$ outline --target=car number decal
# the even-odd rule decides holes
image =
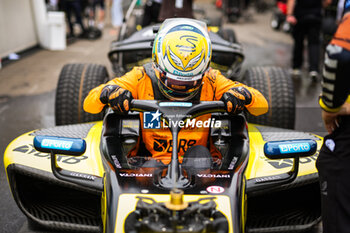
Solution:
[[[224,192],[225,191],[223,187],[219,186],[210,186],[208,187],[207,187],[206,191],[209,193],[219,194]]]

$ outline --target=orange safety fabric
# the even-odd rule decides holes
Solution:
[[[350,50],[350,14],[348,13],[346,14],[345,14],[340,23],[337,30],[330,43],[331,44],[337,45],[348,50]]]
[[[104,106],[99,99],[102,90],[105,85],[117,85],[131,92],[134,99],[150,100],[154,100],[153,89],[151,79],[146,73],[143,67],[136,67],[120,78],[116,78],[91,90],[84,102],[84,111],[91,113],[97,113],[101,112]],[[254,88],[248,87],[241,83],[230,80],[223,76],[218,70],[210,69],[203,78],[203,83],[200,98],[201,101],[218,101],[226,91],[233,87],[244,86],[252,93],[252,102],[246,107],[249,112],[254,115],[260,115],[268,112],[268,103],[262,94]],[[161,161],[166,164],[170,162],[172,147],[172,136],[170,130],[162,127],[161,129],[142,129],[142,137],[147,150],[151,153],[153,158]],[[208,142],[209,128],[193,128],[189,129],[183,128],[179,133],[179,143],[178,147],[179,153],[179,161],[182,162],[182,157],[189,147],[196,145],[208,146]],[[210,151],[214,157],[222,158],[220,154],[212,144]],[[206,114],[198,117],[195,119],[204,121],[210,118],[210,114]],[[133,150],[129,156],[135,156],[137,151]],[[140,114],[140,119],[143,123],[143,114]]]

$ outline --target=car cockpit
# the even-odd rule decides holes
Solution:
[[[121,115],[110,109],[104,117],[103,130],[101,140],[101,144],[102,152],[109,162],[115,166],[115,168],[131,168],[142,167],[145,161],[151,158],[152,156],[143,143],[141,130],[140,113],[136,111],[130,112],[126,115]],[[243,114],[232,116],[222,112],[223,113],[213,112],[211,118],[221,122],[220,127],[211,127],[209,136],[208,145],[211,142],[221,154],[222,158],[218,166],[211,168],[215,170],[234,170],[244,158],[248,155],[249,143],[245,117]],[[137,150],[137,156],[133,157],[128,156],[132,150]]]

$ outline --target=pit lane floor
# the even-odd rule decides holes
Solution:
[[[11,195],[7,182],[3,164],[3,153],[8,143],[21,134],[34,129],[54,126],[54,106],[55,90],[60,70],[66,63],[99,63],[107,66],[110,75],[112,74],[107,56],[110,42],[117,36],[109,34],[111,28],[106,28],[102,38],[95,41],[79,40],[69,45],[65,51],[53,51],[39,50],[16,61],[4,66],[0,71],[0,170],[0,233],[28,232],[24,215],[18,209]],[[270,12],[241,20],[235,25],[226,25],[235,29],[238,39],[243,45],[246,57],[244,67],[260,65],[276,65],[286,68],[290,66],[292,43],[290,36],[282,32],[276,32],[269,28]],[[317,100],[320,90],[320,82],[313,82],[306,77],[294,80],[297,99],[296,129],[309,132],[325,135],[319,110]],[[320,228],[315,232],[320,233]]]

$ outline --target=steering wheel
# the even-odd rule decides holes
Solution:
[[[203,101],[195,103],[189,102],[170,102],[150,100],[137,100],[133,99],[130,104],[130,110],[140,112],[158,112],[159,116],[163,115],[162,117],[168,122],[172,121],[175,122],[183,121],[189,118],[194,118],[206,114],[219,112],[220,113],[226,112],[225,105],[223,101]],[[170,125],[169,128],[172,134],[173,142],[173,148],[172,152],[171,161],[168,167],[166,176],[161,179],[160,183],[163,187],[168,188],[172,188],[183,187],[190,183],[182,176],[181,169],[179,165],[178,156],[178,134],[181,128],[178,123],[174,125]]]

